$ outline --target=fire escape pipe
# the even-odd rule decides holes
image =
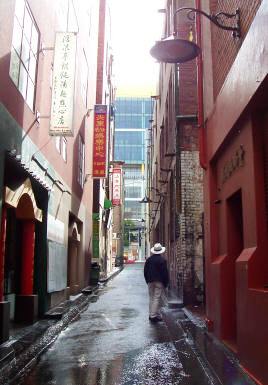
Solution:
[[[203,91],[203,65],[202,50],[197,59],[197,72],[198,106],[198,117],[199,139],[199,159],[200,165],[203,169],[207,169],[206,148],[205,126],[204,119]],[[198,46],[201,47],[202,45],[202,40],[201,19],[201,15],[197,13],[196,18],[196,41]],[[201,0],[196,0],[196,8],[201,10]]]

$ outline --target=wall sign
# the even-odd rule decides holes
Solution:
[[[107,161],[106,157],[107,149],[106,151],[107,143],[107,105],[95,105],[94,112],[94,122],[93,145],[93,163],[92,178],[105,178],[107,174]]]
[[[75,75],[76,45],[76,34],[73,32],[56,32],[53,72],[52,96],[51,109],[51,117],[49,134],[53,136],[73,136],[73,107],[74,97]]]
[[[223,170],[222,183],[224,183],[231,177],[235,170],[236,170],[239,168],[244,166],[244,163],[245,151],[243,147],[243,145],[240,145],[239,149],[237,149],[235,153],[231,159],[224,164]]]
[[[98,261],[99,257],[99,213],[93,213],[92,216],[93,223],[92,230],[92,258],[93,258],[92,262],[94,262]]]
[[[112,203],[114,206],[122,204],[121,203],[121,173],[122,169],[120,168],[114,168],[112,174]]]

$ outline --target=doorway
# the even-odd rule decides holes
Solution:
[[[236,291],[237,282],[236,281],[236,261],[244,248],[243,225],[243,219],[242,196],[241,190],[239,190],[227,199],[227,256],[224,274],[224,286],[223,301],[224,305],[223,314],[223,338],[230,346],[234,350],[236,350],[237,336],[237,314]]]
[[[10,301],[10,319],[14,321],[15,311],[15,302],[16,294],[19,294],[20,290],[20,276],[21,266],[22,232],[22,222],[16,218],[16,214],[15,209],[11,208],[7,208],[7,213],[5,251],[4,289],[4,294],[5,300]]]
[[[67,284],[70,289],[70,294],[73,295],[77,294],[81,288],[80,280],[81,278],[79,273],[80,269],[79,257],[80,255],[80,231],[74,217],[70,213],[69,224],[68,250],[68,263],[67,280]]]

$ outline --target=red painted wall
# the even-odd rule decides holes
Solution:
[[[66,163],[57,150],[55,144],[55,139],[48,136],[49,124],[49,118],[44,118],[40,120],[40,125],[36,124],[32,125],[35,119],[35,113],[37,109],[42,116],[49,116],[51,105],[51,65],[53,62],[54,50],[45,50],[39,53],[38,71],[37,78],[37,89],[35,111],[31,111],[9,76],[10,52],[12,39],[15,4],[15,0],[0,1],[0,16],[1,30],[6,39],[2,39],[0,50],[0,100],[18,123],[28,134],[31,139],[42,152],[45,156],[71,189],[79,200],[81,199],[86,205],[91,200],[92,192],[92,186],[89,182],[85,185],[83,191],[77,181],[78,149],[78,133],[85,139],[86,149],[86,154],[91,154],[92,142],[92,123],[86,114],[88,108],[92,108],[92,105],[85,106],[82,100],[80,79],[79,64],[84,54],[82,49],[87,49],[88,25],[81,24],[79,27],[77,50],[77,61],[76,88],[74,108],[74,120],[73,124],[74,136],[67,139],[68,144],[67,161]],[[36,1],[34,0],[29,0],[28,3],[40,33],[40,39],[41,45],[45,48],[54,47],[55,31],[63,29],[60,25],[60,19],[56,9],[57,4],[49,3],[45,0]],[[97,56],[97,42],[96,45],[96,50],[91,53],[92,57],[89,63],[89,74],[95,74],[95,82],[96,80]],[[90,173],[90,159],[86,156],[86,173]],[[88,86],[89,90],[95,87],[95,83]]]
[[[245,20],[249,28],[245,30],[240,42],[241,46],[236,55],[229,53],[227,46],[225,52],[227,68],[223,62],[221,77],[225,83],[220,81],[214,70],[214,86],[218,89],[223,84],[217,96],[211,113],[207,118],[207,133],[208,169],[205,175],[205,209],[207,304],[207,317],[213,321],[214,333],[236,351],[242,365],[263,384],[268,384],[267,358],[268,354],[268,291],[267,286],[268,278],[267,175],[267,153],[268,149],[267,132],[267,123],[268,83],[267,79],[268,61],[266,53],[268,49],[268,30],[266,21],[268,17],[268,2],[262,2],[251,25],[249,21],[255,13],[259,2],[252,2],[256,6],[248,8],[249,14],[243,8]],[[215,41],[211,49],[217,56]],[[224,49],[219,42],[217,49]]]

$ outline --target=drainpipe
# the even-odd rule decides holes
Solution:
[[[4,271],[5,257],[5,253],[6,233],[6,229],[7,215],[7,211],[6,207],[2,204],[2,216],[1,223],[0,242],[0,302],[4,301]]]
[[[198,116],[199,138],[199,159],[200,165],[203,169],[207,169],[206,149],[205,134],[204,116],[203,95],[203,67],[202,50],[197,59],[197,77],[198,99]],[[202,45],[201,16],[201,15],[197,13],[196,18],[196,41],[198,46],[201,47]],[[201,0],[196,0],[196,8],[201,10]]]

